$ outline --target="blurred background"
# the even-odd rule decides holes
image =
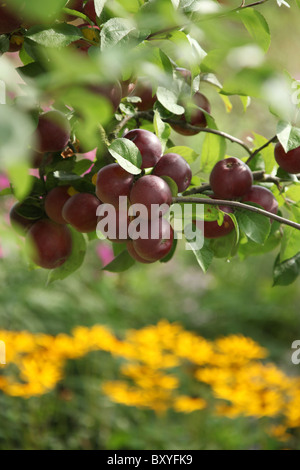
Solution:
[[[268,351],[267,360],[289,376],[299,378],[299,367],[291,362],[291,343],[300,338],[299,306],[300,302],[300,280],[287,287],[272,287],[272,268],[277,251],[244,260],[233,259],[229,262],[222,259],[215,259],[207,274],[202,273],[192,253],[179,246],[176,256],[168,264],[136,265],[125,273],[115,274],[104,272],[101,268],[112,258],[111,245],[96,240],[91,242],[83,267],[69,278],[46,286],[47,274],[40,269],[29,271],[25,261],[14,240],[10,244],[6,241],[1,248],[0,271],[0,330],[28,331],[34,334],[58,335],[62,333],[69,335],[76,326],[92,327],[99,324],[109,328],[117,338],[123,338],[127,331],[157,324],[163,319],[171,323],[177,322],[185,329],[210,341],[229,335],[242,335],[251,338]],[[227,417],[219,415],[209,406],[204,409],[182,413],[169,409],[163,413],[115,402],[100,389],[106,381],[123,380],[119,359],[101,351],[94,351],[66,361],[63,375],[54,388],[39,396],[24,397],[10,396],[0,391],[0,449],[209,449],[299,449],[299,435],[295,428],[286,439],[268,432],[268,417],[235,416]],[[298,55],[300,45],[299,29],[300,9],[279,8],[272,1],[260,7],[269,22],[272,38],[269,56],[279,70],[288,69],[295,79],[300,78]],[[253,131],[270,138],[275,132],[276,120],[254,101],[245,116],[240,104],[233,99],[234,111],[227,114],[222,103],[215,103],[214,112],[219,128],[241,138],[247,138]],[[181,394],[201,398],[202,390],[194,379],[181,382]],[[4,221],[12,202],[9,197],[2,197],[0,204]],[[186,140],[187,145],[197,147],[202,138],[198,136]],[[174,136],[174,142],[183,143],[184,139]],[[230,150],[231,155],[237,149],[233,146]]]

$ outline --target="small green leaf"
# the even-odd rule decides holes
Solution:
[[[167,153],[176,153],[182,156],[187,162],[187,163],[192,164],[199,156],[199,154],[189,147],[185,146],[176,146],[169,148],[167,151]]]
[[[236,249],[237,249],[237,240],[236,233],[233,231],[226,235],[226,236],[210,240],[210,247],[213,252],[215,257],[218,258],[223,258],[230,259],[233,255],[234,254]]]
[[[135,30],[135,26],[132,21],[122,18],[112,18],[105,23],[102,28],[100,36],[101,38],[101,49],[104,50],[115,46],[118,44],[124,44],[128,39],[130,34]]]
[[[194,243],[190,241],[187,237],[188,246],[189,245],[194,254],[199,265],[204,273],[207,272],[208,269],[211,264],[212,260],[213,260],[214,254],[213,250],[210,248],[209,244],[209,240],[205,239],[204,238],[204,243],[201,249],[199,249],[195,248]],[[199,230],[198,229],[194,227],[193,229],[199,232]]]
[[[213,134],[207,133],[204,139],[201,155],[200,162],[201,167],[201,171],[205,173],[210,173],[213,167],[217,162],[217,161],[221,160],[225,157],[226,149],[226,142],[224,138],[220,136]]]
[[[132,267],[135,263],[135,261],[129,254],[127,250],[124,250],[124,251],[114,258],[115,259],[101,269],[103,270],[115,273],[122,272],[123,272],[127,270]]]
[[[283,229],[283,235],[281,244],[280,257],[280,262],[287,260],[292,258],[299,253],[300,241],[300,231],[292,227],[285,225]],[[292,206],[291,209],[293,213],[291,220],[298,222],[300,221],[300,209],[295,206]]]
[[[260,214],[244,210],[236,212],[236,217],[240,230],[250,239],[255,242],[259,244],[264,244],[270,232],[271,228],[270,220],[266,217]]]
[[[87,159],[83,159],[76,162],[73,168],[73,173],[75,173],[77,175],[81,175],[90,169],[93,164],[93,163],[91,160]]]
[[[131,140],[124,138],[120,138],[115,140],[114,140],[108,149],[109,152],[125,170],[132,174],[136,175],[142,173],[140,168],[142,163],[142,157],[138,148]]]
[[[1,36],[0,34],[0,54],[2,54],[6,53],[9,49],[10,42],[9,40],[9,36],[7,35],[2,34]]]
[[[293,283],[298,276],[300,272],[300,252],[297,255],[290,259],[280,262],[280,256],[278,255],[275,261],[273,271],[273,286],[285,286]]]
[[[39,44],[45,47],[59,48],[67,46],[71,43],[83,37],[79,28],[75,26],[66,23],[62,23],[46,28],[42,26],[38,25],[31,28],[26,32],[26,37]]]
[[[271,40],[269,27],[267,22],[262,14],[256,10],[252,8],[248,8],[246,9],[241,9],[236,13],[241,19],[244,25],[252,37],[262,49],[266,52],[269,48]]]
[[[287,152],[296,148],[300,146],[300,128],[298,128],[293,126],[289,123],[282,121],[281,120],[278,124],[277,129],[277,136],[279,141],[283,147],[285,151],[286,152]]]
[[[101,14],[106,2],[106,0],[94,0],[94,3],[96,14],[99,18]]]
[[[266,173],[271,174],[273,170],[276,163],[274,157],[274,149],[273,145],[270,144],[265,148],[260,151],[260,155],[262,156],[264,163],[264,168],[266,172]],[[263,136],[260,135],[256,133],[253,133],[254,138],[253,145],[254,148],[259,148],[266,144],[268,140]]]
[[[171,128],[169,124],[164,122],[161,118],[158,109],[155,109],[154,113],[154,117],[153,121],[155,132],[160,141],[162,145],[163,151],[164,151],[167,142],[170,136],[171,132]]]
[[[176,183],[171,177],[165,176],[160,176],[168,185],[171,191],[173,197],[176,197],[178,194],[178,187]]]
[[[68,0],[54,0],[43,2],[42,7],[41,6],[41,0],[31,0],[24,2],[24,0],[9,0],[10,5],[16,8],[18,12],[21,8],[23,14],[25,18],[30,20],[33,19],[39,22],[48,22],[55,19],[59,13],[66,4]]]
[[[178,97],[173,91],[163,87],[159,86],[157,89],[156,95],[158,100],[167,110],[176,115],[182,115],[185,111],[184,107],[180,106],[182,105],[177,104],[178,98]]]

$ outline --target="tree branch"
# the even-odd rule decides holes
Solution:
[[[201,132],[210,133],[224,138],[243,147],[250,156],[252,155],[251,149],[241,140],[227,133],[218,130],[205,127],[200,127],[194,126],[185,122],[174,119],[168,118],[162,118],[162,121],[170,124],[174,124],[178,125],[184,129]],[[113,134],[116,135],[123,129],[130,119],[143,119],[151,121],[153,120],[153,112],[149,111],[140,111],[130,116],[126,116],[117,126]]]
[[[231,201],[215,199],[210,199],[187,197],[173,197],[173,203],[193,203],[209,205],[222,206],[227,206],[235,208],[241,210],[245,210],[256,213],[269,218],[278,222],[292,227],[300,231],[300,224],[297,223],[290,220],[269,212],[263,209],[236,201]]]
[[[250,155],[246,162],[248,165],[252,159],[261,151],[266,148],[272,143],[274,143],[278,141],[278,140],[277,136],[274,136],[265,143],[265,144],[258,148],[253,151]]]
[[[269,0],[259,0],[247,5],[245,4],[245,0],[243,0],[241,5],[240,5],[239,9],[243,9],[252,7],[260,5],[267,2]]]
[[[256,171],[252,172],[253,178],[254,181],[264,183],[273,183],[277,185],[279,187],[281,183],[287,182],[291,182],[291,180],[278,177],[266,174],[263,170],[258,170],[260,171]],[[183,193],[183,196],[188,196],[192,195],[201,194],[212,189],[209,183],[204,183],[200,186],[199,186],[192,188],[188,190]],[[298,178],[300,178],[300,174],[298,175],[294,175]]]

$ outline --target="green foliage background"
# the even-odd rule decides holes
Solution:
[[[39,270],[28,271],[27,265],[21,255],[14,250],[0,261],[0,328],[54,334],[69,332],[76,325],[92,326],[96,323],[107,325],[121,335],[127,328],[138,328],[157,322],[162,318],[175,321],[207,338],[214,338],[233,333],[240,333],[251,337],[270,351],[270,359],[292,375],[299,375],[299,368],[291,363],[291,343],[300,336],[299,304],[300,300],[300,280],[287,287],[272,287],[271,274],[275,253],[250,258],[243,262],[233,258],[230,263],[216,259],[208,274],[202,274],[192,254],[181,249],[170,263],[151,266],[137,266],[123,274],[108,274],[101,271],[101,263],[93,254],[98,242],[94,240],[89,247],[87,256],[81,269],[62,282],[58,281],[46,287],[47,274]],[[68,363],[65,378],[53,392],[39,398],[21,399],[0,395],[0,449],[279,449],[285,446],[265,435],[262,425],[264,420],[230,419],[212,416],[208,410],[184,415],[171,412],[161,418],[152,412],[133,409],[111,403],[99,390],[100,381],[118,378],[118,366],[107,356],[92,353],[80,360]],[[300,10],[279,8],[272,1],[260,7],[268,19],[272,37],[272,44],[268,54],[278,69],[286,69],[295,76],[300,73],[298,62]],[[236,103],[240,111],[225,115],[223,104],[215,102],[214,106],[215,114],[225,130],[241,138],[247,130],[268,136],[273,135],[275,119],[255,102],[244,116],[241,104]],[[190,146],[197,145],[199,136],[188,140]],[[299,448],[296,435],[291,447]],[[188,383],[186,393],[194,393]],[[66,389],[70,398],[65,400]]]

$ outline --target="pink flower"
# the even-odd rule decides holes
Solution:
[[[10,183],[9,180],[6,175],[2,174],[0,174],[0,188],[1,192],[2,190],[10,187]]]
[[[100,242],[101,243],[97,244],[96,251],[97,255],[101,261],[102,265],[105,266],[109,263],[114,259],[114,254],[111,246],[108,245],[104,243]]]

